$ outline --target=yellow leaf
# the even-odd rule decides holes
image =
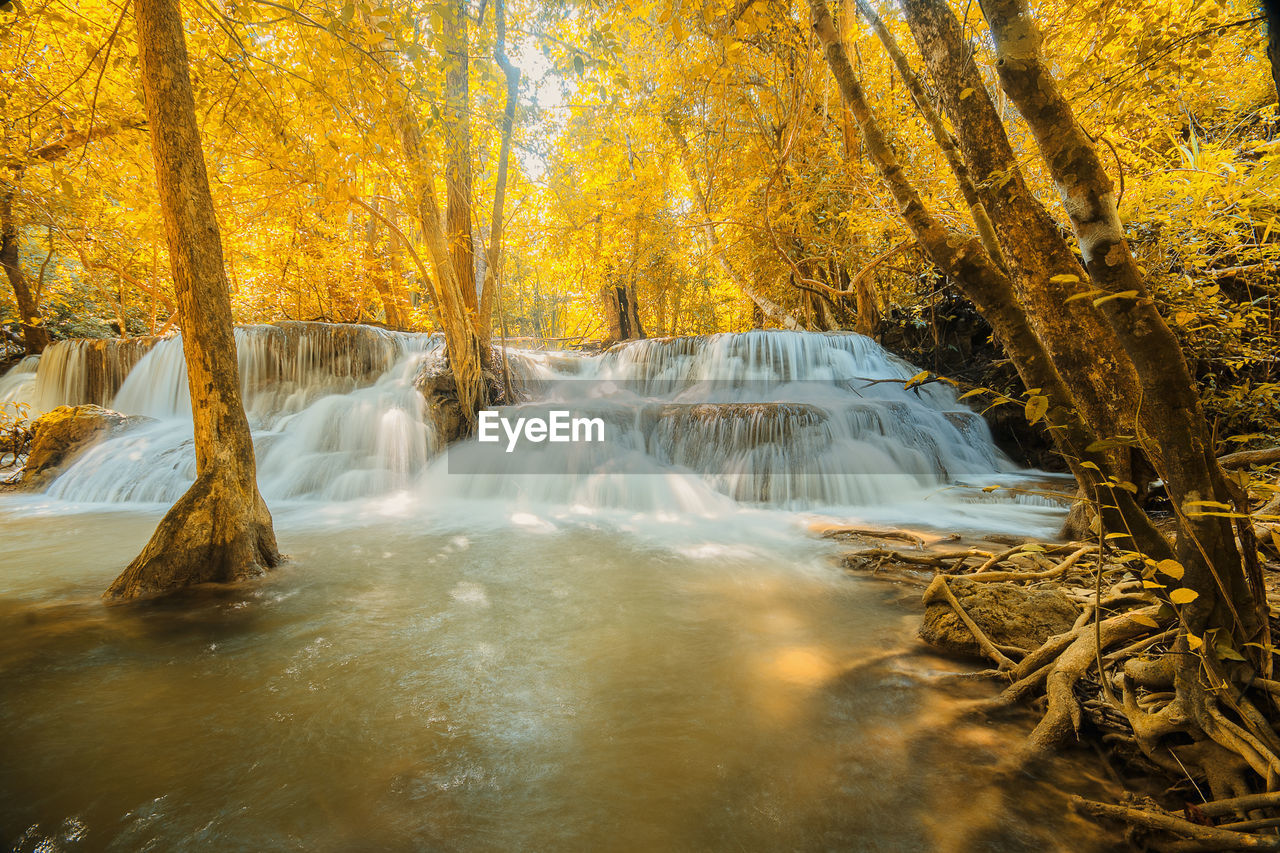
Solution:
[[[1193,651],[1197,650],[1203,646],[1203,640],[1195,635],[1189,634],[1187,636],[1189,648]]]
[[[1081,281],[1080,280],[1079,276],[1072,274],[1058,274],[1050,277],[1050,282],[1055,283],[1068,283]]]
[[[1159,624],[1156,620],[1145,614],[1139,613],[1131,613],[1129,618],[1133,621],[1145,626],[1152,627],[1159,627]]]
[[[975,90],[971,87],[967,87],[960,93],[959,100],[963,101],[964,100],[973,95]]]
[[[1030,424],[1035,424],[1045,415],[1048,409],[1048,399],[1046,396],[1038,395],[1030,398],[1025,405],[1025,416]]]
[[[1179,588],[1174,590],[1170,594],[1170,600],[1175,604],[1187,604],[1197,599],[1199,594],[1195,591],[1187,588]]]
[[[1070,302],[1081,299],[1090,298],[1106,292],[1100,289],[1094,289],[1084,292],[1078,293],[1068,297],[1065,302]]]
[[[1170,559],[1166,559],[1160,561],[1156,566],[1157,571],[1176,580],[1180,580],[1184,575],[1185,569],[1178,561]]]
[[[1134,290],[1129,290],[1111,294],[1095,299],[1093,303],[1095,307],[1115,299],[1130,299],[1138,297],[1138,291]]]

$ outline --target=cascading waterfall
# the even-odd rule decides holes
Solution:
[[[40,360],[39,355],[31,355],[23,358],[0,378],[0,408],[5,404],[22,403],[29,405],[35,396],[37,370]]]
[[[763,331],[627,343],[598,356],[509,350],[508,362],[528,401],[500,410],[510,420],[569,409],[575,417],[598,417],[607,425],[603,443],[538,444],[507,454],[502,446],[467,440],[440,454],[413,381],[425,360],[441,358],[439,338],[358,326],[286,323],[236,329],[243,396],[257,447],[260,488],[268,500],[313,499],[329,502],[402,493],[439,507],[462,498],[598,509],[717,514],[746,503],[792,509],[863,508],[960,502],[980,490],[957,491],[956,484],[984,485],[1017,475],[1017,468],[995,448],[985,423],[941,383],[905,387],[917,370],[861,335]],[[110,395],[116,410],[155,419],[100,443],[82,455],[50,488],[50,496],[78,502],[172,502],[195,478],[189,403],[180,337],[155,342]],[[65,347],[54,370],[41,367],[32,391],[29,366],[0,387],[23,388],[47,405],[62,388],[73,403],[86,387],[74,360],[89,347]]]
[[[800,509],[824,507],[871,507],[923,501],[943,489],[968,481],[982,486],[1017,469],[994,445],[983,418],[958,403],[953,390],[941,383],[906,387],[918,371],[862,335],[759,332],[643,341],[617,346],[600,357],[568,364],[562,355],[546,358],[535,372],[539,400],[505,409],[507,418],[543,417],[556,408],[605,421],[608,440],[602,444],[541,444],[514,454],[473,440],[448,449],[449,460],[433,465],[432,489],[466,497],[687,512],[717,511],[726,496],[737,502]],[[439,474],[446,467],[454,473],[475,473],[470,479]]]
[[[422,398],[411,385],[419,365],[440,343],[436,336],[390,332],[370,326],[333,326],[311,323],[240,327],[235,330],[242,395],[254,434],[261,492],[269,498],[352,499],[405,488],[435,449],[434,437],[422,418]],[[187,377],[180,336],[160,341],[133,369],[115,396],[114,407],[127,414],[147,416],[152,421],[95,445],[83,454],[49,489],[50,496],[80,502],[170,503],[182,494],[196,477]]]
[[[157,342],[157,338],[144,337],[127,339],[76,339],[55,342],[46,349],[39,359],[33,396],[29,400],[32,415],[44,413],[60,405],[94,404],[111,407],[117,392],[132,370]]]

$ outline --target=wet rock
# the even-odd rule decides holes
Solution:
[[[38,490],[45,488],[82,452],[98,440],[112,433],[152,419],[143,417],[128,416],[91,404],[75,406],[60,406],[38,418],[31,426],[31,440],[21,485],[25,490]]]
[[[1036,648],[1051,636],[1069,631],[1081,611],[1060,590],[1028,589],[1011,584],[975,582],[958,576],[948,580],[952,593],[976,625],[996,644],[1031,650]],[[939,596],[927,604],[919,636],[926,643],[945,652],[963,655],[982,656],[976,640],[948,603]]]
[[[414,382],[414,386],[422,395],[425,401],[425,417],[434,428],[441,446],[452,442],[466,435],[467,424],[458,398],[456,381],[446,359],[429,359],[423,366]]]

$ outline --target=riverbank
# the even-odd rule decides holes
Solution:
[[[1244,779],[1260,760],[1271,730],[1264,715],[1239,694],[1221,693],[1211,703],[1223,702],[1235,723],[1210,707],[1211,722],[1204,726],[1173,693],[1174,673],[1165,664],[1177,638],[1177,613],[1155,593],[1178,585],[1182,568],[1172,561],[1146,561],[1102,542],[1040,542],[1032,539],[943,537],[916,532],[836,528],[823,534],[856,545],[840,559],[847,571],[920,591],[925,608],[918,634],[923,641],[956,659],[987,661],[989,669],[956,675],[984,679],[1001,688],[998,696],[975,702],[959,719],[996,723],[1016,708],[1032,708],[1038,719],[1030,735],[1011,744],[1001,771],[1019,777],[1060,750],[1085,748],[1125,794],[1121,800],[1101,802],[1073,795],[1070,809],[1110,827],[1122,827],[1134,848],[1176,851],[1280,848],[1280,793],[1252,794]],[[1272,548],[1260,567],[1273,624],[1280,609],[1280,563]]]

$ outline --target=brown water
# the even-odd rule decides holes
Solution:
[[[482,514],[433,527],[417,519],[344,518],[342,510],[277,512],[277,530],[293,561],[259,584],[172,604],[106,609],[95,598],[150,535],[156,514],[41,509],[9,499],[0,510],[0,843],[16,851],[680,850],[1107,850],[1100,832],[1065,815],[1064,792],[1098,790],[1086,771],[1065,764],[1048,777],[993,788],[989,775],[1018,726],[1001,731],[970,724],[943,728],[957,703],[991,688],[941,688],[933,677],[955,666],[915,651],[916,592],[843,575],[825,549],[763,513],[731,526]]]

